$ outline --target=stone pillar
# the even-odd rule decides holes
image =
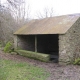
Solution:
[[[72,46],[69,44],[71,43],[69,39],[69,35],[65,34],[66,35],[59,35],[59,64],[64,65],[62,64],[67,64],[71,63],[71,62],[73,58],[73,53]],[[70,50],[70,48],[71,48],[71,49]]]

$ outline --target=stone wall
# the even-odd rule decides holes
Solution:
[[[18,35],[17,38],[17,48],[20,49],[32,51],[35,51],[35,46],[34,48],[35,44],[35,36],[29,35],[31,36],[23,35]],[[16,39],[15,38],[15,40],[16,40]]]
[[[76,21],[77,22],[73,24],[75,25],[71,25],[73,26],[68,30],[66,34],[59,35],[59,62],[68,62],[66,63],[74,61],[74,59],[80,57],[80,18]]]

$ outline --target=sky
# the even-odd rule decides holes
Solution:
[[[79,10],[80,6],[80,0],[24,0],[26,1],[26,5],[29,5],[30,7],[30,11],[32,19],[33,18],[37,18],[37,16],[36,16],[38,12],[41,12],[41,14],[44,10],[44,8],[49,8],[47,9],[53,8],[54,12],[54,15],[57,15],[55,16],[60,15],[71,14],[76,13],[80,13],[80,8]],[[6,0],[1,0],[4,1]]]
[[[36,16],[34,15],[38,12],[42,12],[45,7],[49,8],[53,8],[55,16],[56,15],[63,15],[67,14],[80,13],[80,0],[26,0],[26,3],[27,1],[29,5],[30,5],[32,13],[34,16],[35,18]]]

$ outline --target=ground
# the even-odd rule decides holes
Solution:
[[[7,59],[7,60],[11,60],[21,62],[26,62],[30,64],[33,64],[34,66],[43,67],[44,68],[51,73],[50,78],[49,76],[47,80],[80,80],[80,66],[76,65],[67,65],[63,66],[56,63],[49,63],[41,62],[37,60],[30,59],[19,55],[14,55],[16,54],[13,55],[5,53],[4,55],[4,52],[0,51],[0,58]]]

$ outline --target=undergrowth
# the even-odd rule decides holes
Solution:
[[[9,53],[13,51],[12,44],[12,42],[8,41],[10,42],[7,42],[4,48],[4,52],[7,53]]]
[[[75,59],[75,60],[73,64],[76,65],[80,65],[80,58],[79,58]]]

